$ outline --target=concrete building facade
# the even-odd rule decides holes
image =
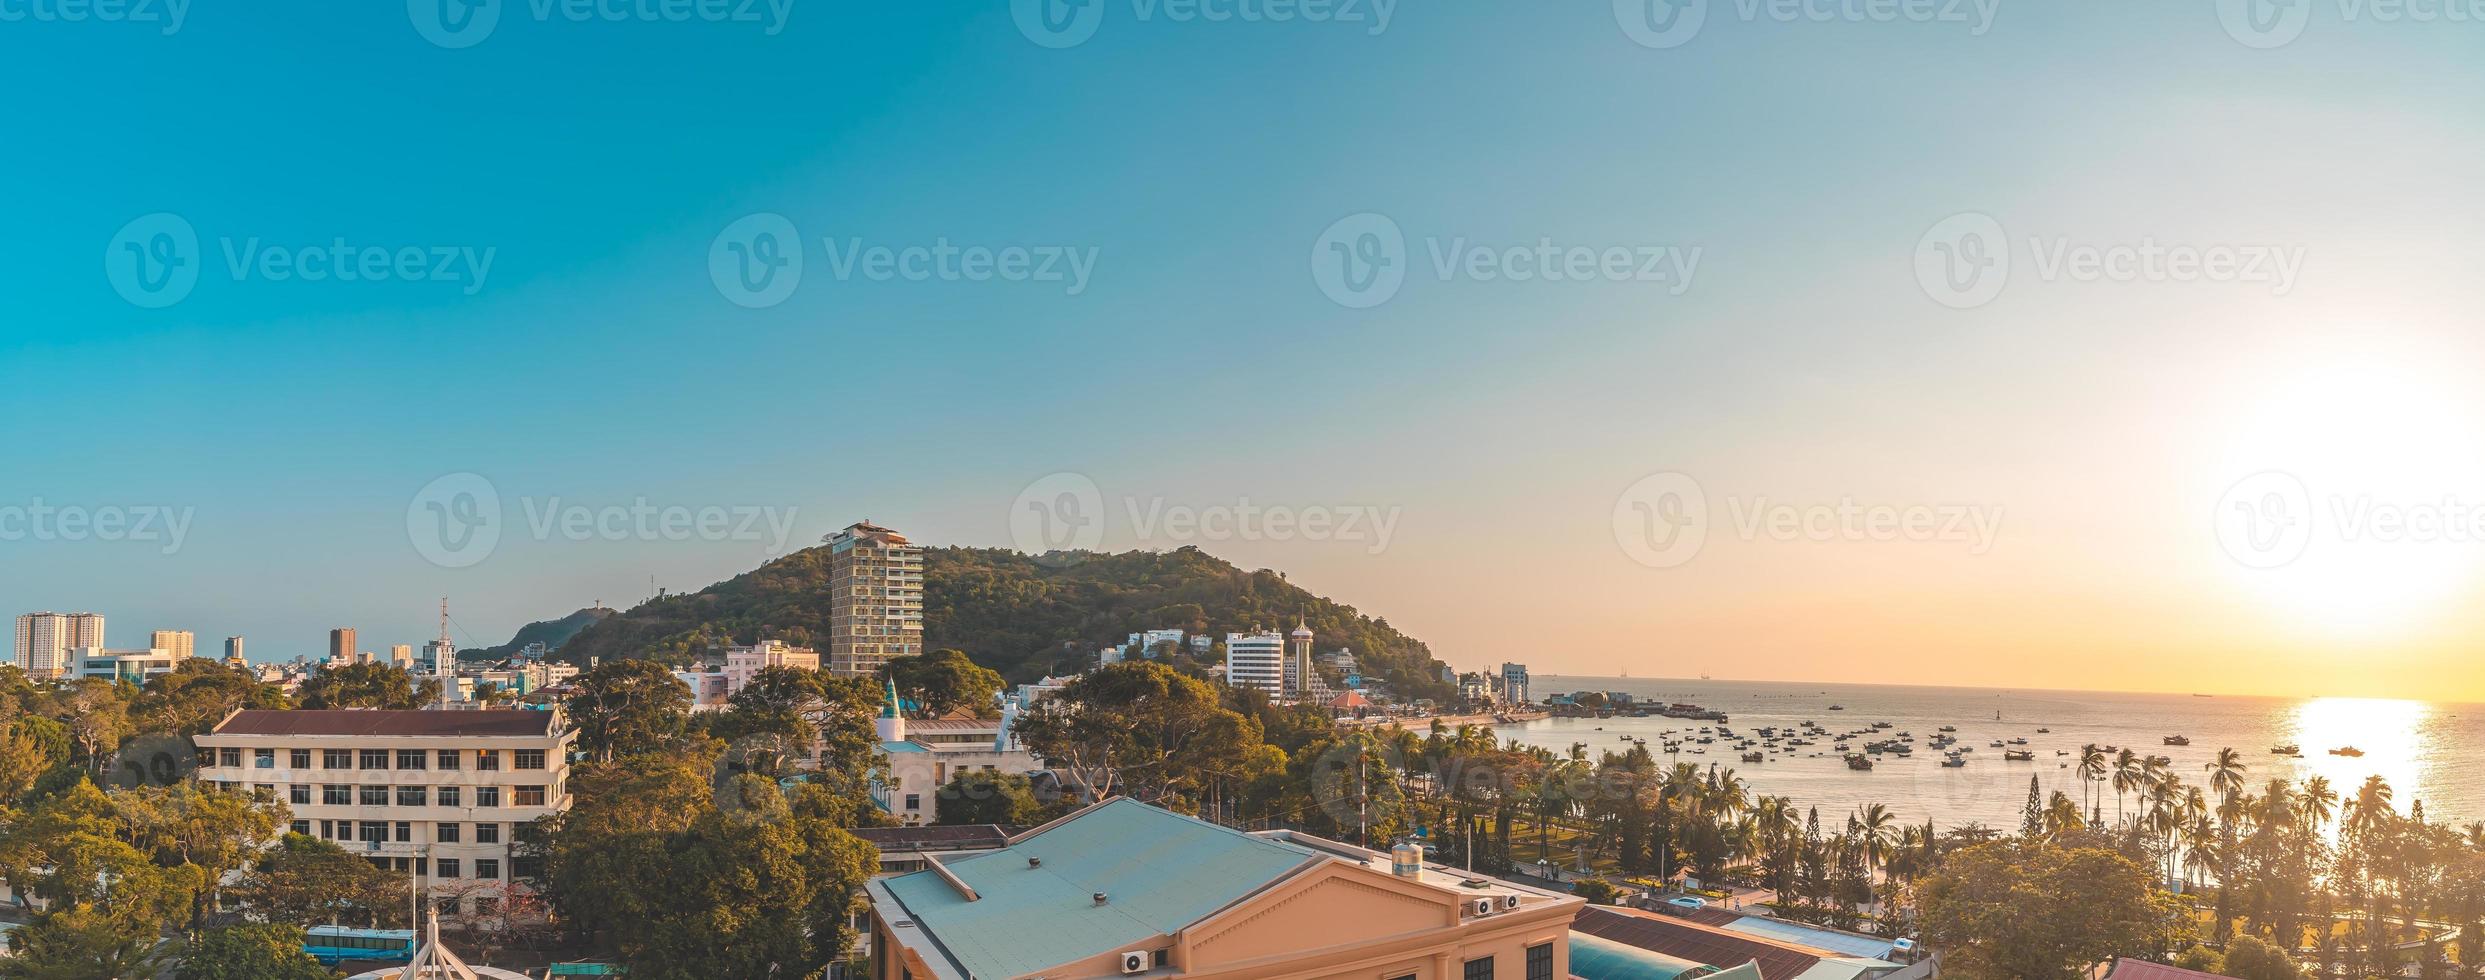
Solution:
[[[836,533],[830,540],[830,617],[829,670],[840,676],[875,676],[889,659],[922,654],[923,550],[895,531],[864,521]]]

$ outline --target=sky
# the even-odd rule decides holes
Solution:
[[[1645,0],[1527,3],[1036,0],[857,5],[662,0],[88,5],[0,2],[1,120],[0,437],[0,609],[104,612],[116,648],[163,627],[246,637],[255,660],[321,655],[334,625],[374,647],[431,638],[445,596],[460,645],[498,644],[524,622],[718,582],[865,517],[932,544],[1204,549],[1384,617],[1465,670],[1514,659],[1547,673],[2485,699],[2485,393],[2479,393],[2485,13],[2460,4]]]

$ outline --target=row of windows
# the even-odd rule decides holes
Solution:
[[[1550,942],[1525,948],[1525,980],[1553,980],[1553,947]],[[1495,973],[1495,957],[1489,955],[1464,962],[1463,980],[1493,980]],[[1413,974],[1392,980],[1415,980]]]
[[[469,750],[373,749],[320,749],[320,769],[335,770],[424,770],[435,767],[443,772],[462,769],[462,754]],[[543,770],[547,765],[546,749],[520,749],[511,751],[511,768],[518,770]],[[244,766],[243,748],[219,746],[211,757],[202,749],[202,764],[236,768]],[[277,769],[279,750],[271,748],[250,749],[250,767],[261,769]],[[312,768],[313,749],[285,749],[287,768],[306,771]],[[498,771],[501,767],[501,750],[473,750],[477,771]]]
[[[318,805],[376,807],[387,806],[420,807],[425,806],[468,807],[466,787],[450,785],[436,787],[417,785],[330,785],[319,786]],[[511,786],[507,805],[517,807],[538,807],[546,805],[547,787],[543,785]],[[472,806],[480,808],[503,806],[502,786],[472,786]],[[287,801],[294,805],[312,805],[312,787],[306,783],[287,786]],[[254,784],[252,790],[263,799],[274,799],[276,787],[271,784]],[[237,789],[238,784],[218,781],[217,786],[228,791]]]

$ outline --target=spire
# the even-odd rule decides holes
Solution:
[[[886,679],[885,701],[884,708],[881,718],[895,718],[899,716],[900,700],[892,677]]]

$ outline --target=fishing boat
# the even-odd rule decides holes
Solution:
[[[1948,754],[1939,765],[1950,768],[1958,768],[1963,767],[1967,764],[1965,760],[1961,755],[1955,754]]]
[[[2033,761],[2034,757],[2032,751],[2006,750],[2004,756],[2006,761]]]
[[[2300,745],[2291,743],[2286,745],[2276,746],[2270,749],[2271,754],[2295,757],[2301,757]]]
[[[2041,727],[2035,730],[2039,734],[2050,734],[2050,728]]]
[[[2362,757],[2365,753],[2353,746],[2345,746],[2329,750],[2329,754],[2337,756],[2352,757]]]
[[[1744,752],[1740,757],[1742,762],[1747,763],[1759,763],[1765,761],[1765,755],[1760,752]]]
[[[2168,735],[2163,738],[2163,744],[2169,746],[2189,746],[2191,743],[2187,736],[2179,735]]]
[[[1842,705],[1833,704],[1826,710],[1835,711],[1843,711],[1847,709]]]
[[[1873,761],[1867,756],[1859,754],[1851,754],[1845,757],[1846,764],[1849,769],[1859,771],[1870,771],[1874,766]]]
[[[1938,732],[1951,733],[1957,730],[1955,726],[1949,725],[1944,725],[1939,727]]]

